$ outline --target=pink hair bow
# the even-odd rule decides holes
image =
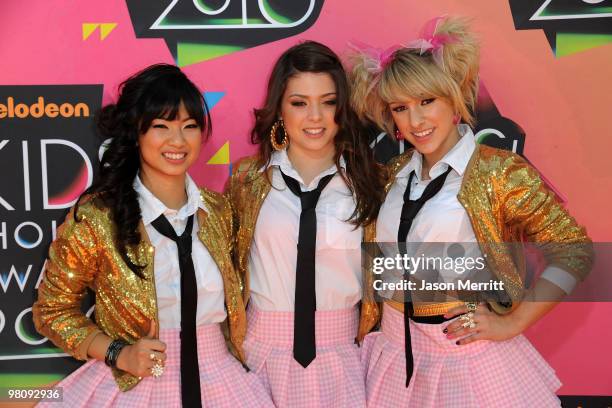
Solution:
[[[393,56],[396,51],[403,47],[400,45],[394,45],[385,49],[374,47],[359,41],[354,41],[356,42],[349,43],[349,47],[353,49],[366,57],[364,60],[366,70],[371,73],[377,75],[381,73],[393,60]]]
[[[443,67],[443,46],[456,40],[455,36],[444,34],[436,34],[439,23],[446,17],[444,16],[440,16],[430,20],[426,23],[421,31],[421,37],[411,41],[403,45],[405,48],[418,49],[420,54],[421,55],[430,50],[434,60],[438,66]]]

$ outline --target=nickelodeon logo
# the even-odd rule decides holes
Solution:
[[[39,96],[36,103],[29,105],[22,103],[15,103],[14,98],[8,96],[6,104],[0,103],[0,119],[9,118],[18,118],[22,119],[30,117],[35,118],[41,118],[44,116],[51,118],[55,118],[59,116],[66,118],[77,117],[90,117],[90,111],[89,106],[85,103],[81,102],[73,104],[67,102],[62,104],[50,103],[46,103],[43,97]]]

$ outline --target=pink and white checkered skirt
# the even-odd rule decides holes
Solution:
[[[555,393],[561,384],[553,370],[523,335],[504,341],[480,341],[460,346],[455,344],[456,340],[448,340],[441,330],[450,323],[434,324],[410,323],[414,370],[409,386],[405,386],[406,379],[404,345],[403,314],[384,304],[381,332],[367,334],[362,347],[362,360],[366,374],[366,390],[368,407],[489,407],[560,407],[560,402]]]
[[[180,330],[175,329],[160,330],[160,340],[167,344],[166,352],[167,356],[164,373],[160,378],[146,377],[131,390],[124,392],[120,391],[109,368],[102,361],[92,360],[85,364],[57,385],[63,388],[63,403],[54,402],[42,403],[37,406],[53,408],[64,407],[177,407],[181,407],[180,372]],[[202,407],[273,407],[271,400],[263,385],[255,375],[248,372],[229,352],[219,324],[210,324],[197,327],[198,353]],[[198,381],[196,377],[188,381]]]
[[[294,316],[293,312],[271,312],[258,310],[251,304],[247,310],[248,320],[248,328],[244,347],[247,359],[247,364],[261,379],[270,393],[276,407],[282,408],[315,407],[319,408],[330,407],[365,407],[365,388],[363,368],[360,363],[360,351],[355,342],[358,326],[358,308],[345,309],[333,311],[317,311],[315,317],[316,357],[306,369],[293,359],[293,336]]]

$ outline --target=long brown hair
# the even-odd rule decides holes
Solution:
[[[349,219],[356,225],[365,225],[373,221],[376,217],[383,199],[383,179],[382,168],[377,164],[369,147],[366,133],[350,104],[350,91],[345,71],[337,55],[325,45],[312,41],[306,41],[292,47],[283,53],[274,66],[268,82],[267,93],[264,107],[254,110],[256,122],[251,132],[251,142],[259,145],[259,164],[264,167],[269,164],[273,150],[270,141],[270,132],[278,117],[283,96],[289,79],[299,73],[308,72],[329,74],[335,83],[337,100],[336,104],[335,121],[340,129],[334,139],[335,151],[334,162],[340,170],[340,157],[344,157],[346,164],[346,173],[340,171],[341,176],[356,200],[356,209]]]

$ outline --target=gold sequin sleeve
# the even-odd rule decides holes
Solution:
[[[203,199],[210,211],[206,217],[201,220],[199,236],[218,266],[224,282],[225,304],[227,312],[227,320],[221,325],[230,350],[240,361],[245,362],[245,356],[242,346],[246,333],[246,317],[244,304],[242,298],[242,289],[243,285],[239,275],[235,270],[231,256],[232,248],[232,233],[233,227],[232,214],[229,202],[223,195],[205,189],[201,189]]]
[[[57,237],[50,247],[43,278],[38,290],[38,298],[32,308],[34,324],[38,332],[49,338],[53,343],[75,358],[82,360],[87,359],[87,347],[95,335],[100,332],[98,326],[81,311],[81,305],[87,287],[91,287],[97,268],[96,260],[97,252],[97,246],[94,229],[89,221],[85,211],[79,211],[81,222],[74,221],[73,211],[70,211],[65,221],[57,231]]]
[[[528,241],[538,243],[546,260],[549,265],[556,266],[570,273],[579,281],[584,279],[591,269],[593,258],[593,251],[592,244],[585,231],[567,211],[557,199],[555,195],[541,179],[537,171],[518,155],[509,155],[506,159],[501,175],[503,182],[499,182],[501,193],[501,203],[506,224],[520,233]]]
[[[357,341],[361,343],[366,335],[373,329],[380,320],[381,312],[374,295],[373,284],[374,279],[373,268],[373,255],[369,250],[362,248],[361,252],[362,260],[363,284],[363,291],[361,304],[359,328],[358,329]],[[372,222],[364,227],[364,234],[363,241],[371,245],[375,242],[376,234],[376,223]]]
[[[236,268],[236,272],[239,276],[241,280],[241,288],[244,289],[242,281],[243,281],[243,277],[240,274],[237,268],[237,233],[239,222],[237,215],[237,210],[235,207],[235,203],[233,199],[234,182],[235,174],[235,170],[227,180],[225,185],[223,194],[228,204],[230,209],[231,225],[231,255],[234,267]],[[243,289],[242,293],[244,297],[244,290]]]
[[[247,270],[248,258],[255,228],[260,208],[271,187],[265,175],[259,172],[257,157],[245,157],[233,165],[233,171],[225,187],[225,194],[231,206],[233,225],[233,259],[236,270],[242,280],[243,288],[243,298],[245,305],[249,298],[249,278]]]

